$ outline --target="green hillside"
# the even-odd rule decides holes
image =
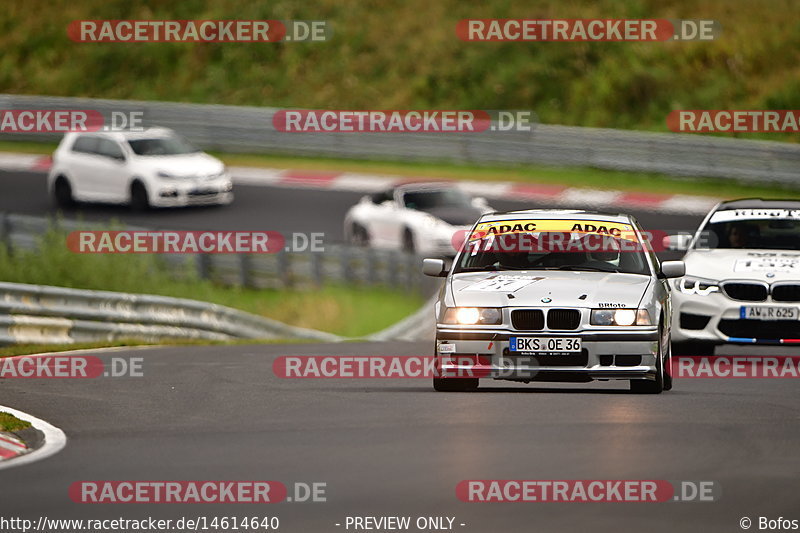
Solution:
[[[666,130],[665,117],[672,109],[691,108],[800,109],[800,3],[789,0],[705,0],[600,0],[592,2],[490,0],[482,3],[459,0],[318,0],[314,2],[231,0],[216,2],[203,0],[155,1],[144,4],[127,0],[31,0],[5,3],[0,18],[0,92],[320,108],[428,108],[533,109],[543,122],[590,126]],[[467,43],[455,37],[456,21],[471,17],[584,18],[714,18],[724,27],[722,37],[715,42],[595,43]],[[174,43],[74,43],[67,38],[66,27],[71,20],[88,19],[327,19],[333,26],[334,38],[328,43],[206,44]]]

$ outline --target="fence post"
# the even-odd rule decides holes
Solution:
[[[291,286],[290,263],[290,259],[287,252],[284,250],[280,250],[277,257],[278,263],[278,273],[280,281],[283,287],[287,288]]]
[[[201,253],[196,255],[196,262],[198,275],[200,278],[205,280],[210,279],[211,267],[211,259],[209,254]]]
[[[10,215],[4,212],[0,213],[0,217],[3,217],[0,220],[0,245],[4,246],[10,255],[12,251],[11,228]]]
[[[241,253],[243,254],[239,254],[239,279],[241,287],[248,287],[252,286],[251,273],[251,259],[250,255],[246,253]]]
[[[323,267],[322,260],[323,256],[322,253],[311,251],[311,262],[312,278],[314,283],[317,287],[321,287],[323,284]]]

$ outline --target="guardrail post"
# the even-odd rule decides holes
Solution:
[[[9,254],[13,253],[12,252],[11,227],[10,215],[4,212],[0,214],[0,245],[4,246]]]
[[[323,286],[323,254],[319,252],[315,252],[311,251],[311,265],[312,277],[314,284],[318,287]]]
[[[392,250],[388,267],[389,272],[388,281],[388,286],[393,287],[397,287],[399,284],[399,270],[401,267],[401,261],[403,257],[401,253],[395,250]]]
[[[249,287],[252,285],[251,274],[251,258],[249,254],[243,253],[239,255],[239,282],[242,287]]]
[[[343,246],[340,253],[341,267],[341,275],[344,282],[349,282],[352,277],[351,273],[350,256],[349,250],[347,246]]]
[[[277,261],[278,259],[278,274],[281,285],[286,288],[291,286],[290,263],[290,259],[288,253],[284,250],[278,251]]]
[[[211,259],[209,254],[201,253],[196,255],[196,263],[198,276],[202,279],[206,280],[210,279],[211,271]]]

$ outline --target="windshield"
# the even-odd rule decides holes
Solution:
[[[650,275],[650,271],[643,248],[632,225],[601,221],[573,220],[551,220],[510,220],[479,223],[464,243],[462,252],[453,272],[497,271],[502,270],[562,270],[612,272]]]
[[[696,248],[796,250],[800,249],[800,210],[784,209],[741,209],[720,211],[714,214],[701,232],[701,237],[696,244]]]
[[[421,191],[412,191],[404,193],[403,198],[405,207],[412,209],[423,210],[439,207],[467,207],[471,206],[470,197],[461,190],[453,188],[441,189]]]
[[[151,156],[178,155],[194,153],[200,151],[178,135],[168,137],[159,137],[128,140],[128,143],[135,154],[142,156]]]

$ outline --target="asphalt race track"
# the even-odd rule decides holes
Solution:
[[[343,532],[346,516],[455,516],[455,531],[490,533],[527,531],[741,531],[738,520],[748,515],[756,531],[758,516],[798,518],[795,488],[800,467],[797,381],[792,379],[680,379],[673,391],[655,396],[629,394],[626,382],[583,385],[486,383],[474,394],[435,394],[428,380],[278,379],[272,372],[273,358],[283,355],[431,355],[432,343],[279,344],[199,347],[162,347],[114,352],[101,357],[143,357],[144,377],[81,379],[0,380],[0,403],[31,413],[63,429],[69,438],[65,450],[43,461],[0,471],[0,507],[4,516],[64,518],[279,516],[282,532]],[[88,220],[116,219],[139,226],[176,229],[239,229],[305,232],[326,231],[329,242],[341,241],[341,218],[358,193],[238,186],[233,206],[133,214],[125,207],[82,207],[79,214]],[[711,503],[463,503],[456,498],[456,483],[470,479],[632,479],[714,481],[722,487],[721,500]],[[277,480],[290,487],[296,482],[326,482],[327,502],[263,505],[212,505],[76,504],[68,496],[69,485],[79,480]],[[41,173],[0,173],[0,211],[38,215],[53,214]],[[693,229],[700,217],[668,216],[634,212],[647,229]],[[790,348],[729,347],[722,353],[793,354]],[[532,205],[520,202],[492,202],[497,209],[517,209]]]
[[[50,380],[6,380],[0,383],[0,399],[63,428],[70,437],[66,448],[54,457],[26,466],[0,471],[0,503],[18,516],[64,518],[219,516],[279,516],[282,531],[334,532],[348,515],[456,516],[457,531],[737,531],[741,516],[788,516],[797,511],[794,485],[800,468],[797,382],[790,379],[754,380],[678,379],[674,391],[656,396],[629,395],[626,384],[556,385],[529,386],[494,382],[474,394],[435,394],[427,380],[278,379],[272,373],[272,361],[277,355],[416,355],[430,353],[430,343],[341,344],[158,348],[113,353],[117,357],[143,357],[144,377]],[[722,485],[722,499],[715,503],[464,503],[456,499],[455,485],[463,479],[631,479],[714,480]],[[132,480],[279,480],[288,486],[297,481],[327,483],[327,502],[262,505],[211,505],[75,504],[68,498],[68,486],[78,480]]]

